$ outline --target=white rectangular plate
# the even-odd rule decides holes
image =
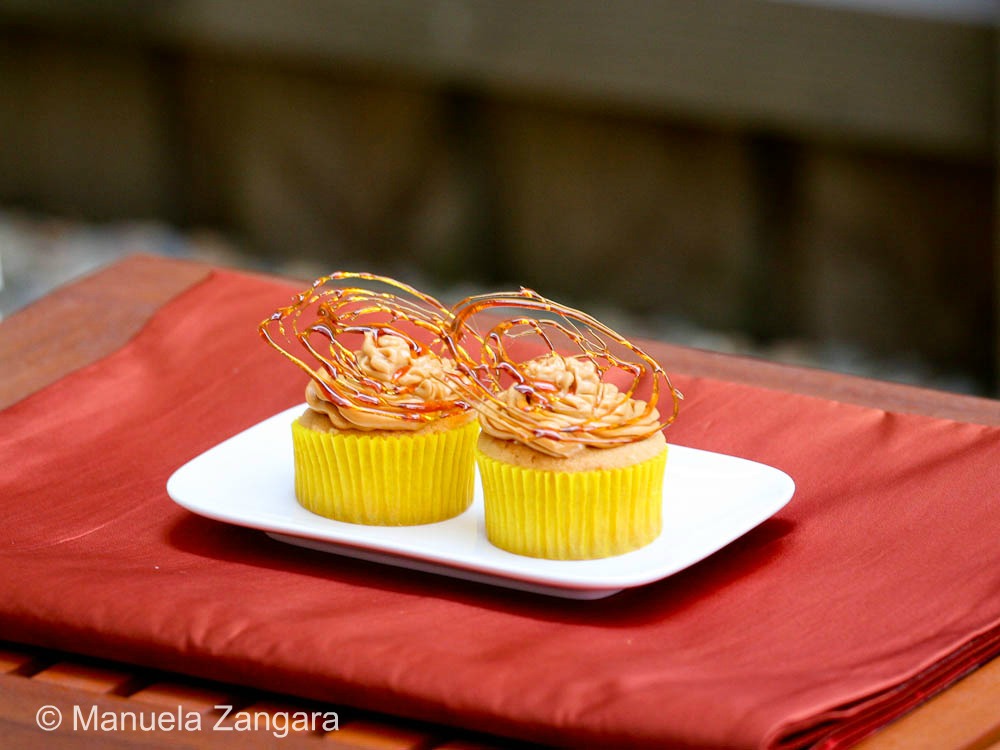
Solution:
[[[665,578],[707,557],[772,516],[789,501],[795,489],[792,479],[781,470],[753,461],[675,445],[670,445],[664,483],[663,532],[653,543],[633,552],[600,560],[560,561],[524,557],[495,548],[485,537],[481,488],[477,476],[474,503],[463,515],[438,523],[405,527],[366,526],[335,521],[310,513],[295,502],[290,423],[304,410],[304,405],[286,410],[222,442],[179,468],[166,483],[169,496],[180,506],[208,518],[261,530],[280,541],[351,557],[495,585],[568,598],[595,599]]]

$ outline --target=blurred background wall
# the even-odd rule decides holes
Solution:
[[[363,268],[441,284],[526,285],[565,301],[725,332],[756,351],[793,357],[796,341],[819,350],[855,350],[908,360],[964,390],[997,394],[1000,204],[998,196],[1000,57],[995,0],[666,1],[446,0],[162,0],[155,2],[0,0],[0,209],[98,225],[150,219],[189,235],[212,231],[240,249],[249,264],[279,263],[287,272]]]

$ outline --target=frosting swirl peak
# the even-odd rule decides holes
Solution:
[[[367,330],[360,350],[354,352],[358,373],[377,384],[377,389],[387,404],[404,407],[408,404],[419,403],[426,404],[452,402],[458,397],[448,379],[455,371],[454,362],[428,352],[417,355],[403,336],[385,334],[378,336]],[[319,379],[310,380],[306,389],[306,401],[310,409],[325,414],[336,429],[383,430],[412,430],[421,427],[421,423],[387,411],[362,408],[348,404],[337,404],[330,399],[329,393],[335,383],[325,371],[319,371]]]
[[[553,351],[525,362],[522,367],[523,382],[513,384],[497,395],[496,404],[481,404],[480,419],[484,432],[501,439],[513,440],[552,456],[570,456],[588,447],[608,447],[648,436],[660,428],[658,411],[640,399],[633,399],[612,383],[602,381],[598,366],[584,355],[566,357]],[[574,434],[576,439],[566,441],[564,434]]]

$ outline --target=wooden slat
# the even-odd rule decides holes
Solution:
[[[186,709],[208,715],[220,712],[215,706],[237,706],[245,704],[246,699],[241,697],[238,691],[226,689],[222,686],[200,684],[194,681],[177,682],[169,681],[161,681],[138,690],[129,696],[130,700],[168,709],[182,706]]]
[[[343,725],[338,732],[326,735],[330,743],[342,743],[359,750],[428,750],[433,747],[437,747],[434,734],[425,729],[417,729],[404,725],[394,726],[367,719],[360,719]],[[331,745],[331,749],[337,745]]]
[[[235,731],[247,731],[247,727],[252,727],[251,731],[275,735],[279,734],[283,740],[288,736],[321,738],[325,733],[318,722],[315,727],[311,721],[304,727],[293,721],[289,722],[289,717],[293,717],[298,712],[311,712],[313,708],[294,703],[292,699],[285,701],[268,699],[255,701],[240,707],[234,707],[233,711],[220,717],[215,726],[233,727]]]
[[[32,675],[33,680],[44,682],[90,693],[105,694],[120,694],[131,691],[137,680],[135,671],[124,668],[62,660]]]
[[[26,2],[0,0],[0,18],[50,27],[69,23],[105,34],[123,34],[180,47],[221,48],[242,53],[341,66],[345,63],[487,91],[526,93],[766,128],[772,131],[823,135],[992,159],[993,31],[990,24],[864,12],[855,8],[752,0],[676,0],[672,3],[535,0],[413,0],[373,3],[363,0],[218,0],[161,5],[135,4],[80,5],[67,0]]]
[[[1000,739],[1000,660],[994,660],[966,677],[916,710],[900,719],[858,745],[858,750],[938,750],[943,747],[970,750],[984,747]]]
[[[39,661],[37,656],[31,652],[24,650],[2,646],[0,649],[0,674],[19,674],[27,670],[32,672],[31,666]]]

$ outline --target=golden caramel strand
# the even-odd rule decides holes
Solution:
[[[316,408],[321,400],[333,406],[326,410],[336,426],[338,413],[350,425],[364,429],[394,425],[401,429],[414,429],[421,424],[469,409],[453,389],[453,366],[445,356],[443,340],[453,314],[436,299],[392,278],[366,273],[341,271],[319,278],[307,289],[294,296],[291,304],[280,308],[259,324],[259,332],[266,342],[311,376],[309,405]],[[317,364],[311,365],[288,350],[300,345]],[[390,291],[379,291],[352,285],[357,280],[388,287]]]
[[[642,349],[586,313],[552,301],[528,289],[469,297],[449,309],[432,297],[394,279],[373,274],[341,271],[320,278],[258,325],[265,341],[308,374],[311,380],[306,395],[311,409],[327,414],[335,427],[345,429],[415,429],[428,422],[475,408],[485,431],[553,456],[565,456],[588,447],[605,448],[644,439],[675,421],[681,397],[660,365]],[[657,410],[665,387],[673,402],[665,417]],[[299,346],[309,355],[305,359],[291,352]],[[611,381],[614,376],[628,382],[622,387]],[[640,388],[649,387],[649,395],[639,399]],[[499,314],[504,308],[515,312],[507,318]],[[489,319],[485,334],[478,329]],[[374,284],[390,291],[373,291]]]
[[[642,349],[586,313],[546,299],[530,289],[474,296],[454,305],[445,342],[464,379],[458,386],[479,411],[483,428],[498,437],[515,440],[541,452],[557,456],[567,456],[586,447],[606,448],[646,438],[675,421],[682,397],[660,365]],[[486,333],[480,333],[474,322],[504,308],[530,312],[492,321]],[[668,415],[663,419],[657,408],[664,386],[672,399]],[[525,358],[516,355],[512,347],[530,348],[531,343],[544,354]],[[619,372],[630,380],[623,390],[607,380],[610,373]],[[641,384],[648,383],[651,393],[645,401],[636,397]],[[474,344],[481,348],[478,358],[469,357],[466,348]],[[575,354],[560,353],[562,342]]]

